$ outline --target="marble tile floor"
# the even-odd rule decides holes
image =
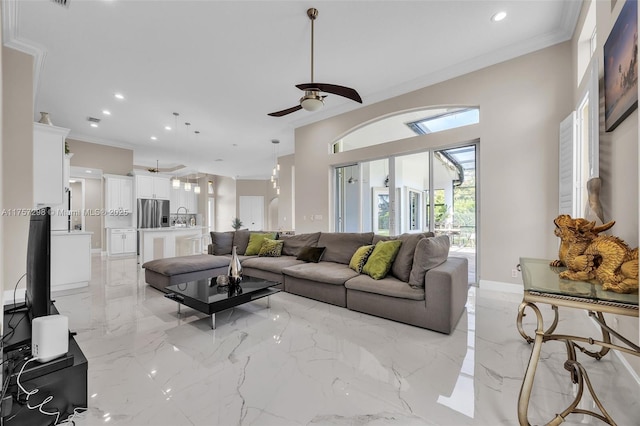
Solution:
[[[93,257],[93,280],[87,289],[55,295],[56,305],[70,320],[70,326],[89,361],[89,409],[76,425],[458,425],[517,425],[517,399],[531,347],[519,336],[514,322],[521,297],[471,288],[467,310],[450,336],[366,315],[282,292],[271,297],[269,309],[264,298],[217,315],[217,330],[210,330],[208,317],[185,307],[179,317],[176,304],[146,285],[135,258],[110,259]],[[640,424],[639,386],[614,355],[597,362],[578,354],[606,408],[620,426]],[[564,344],[553,342],[544,345],[530,407],[530,423],[544,424],[570,403],[574,389],[562,365],[565,359]],[[562,309],[559,330],[593,332],[594,327],[584,313]],[[604,424],[590,416],[570,415],[565,425]]]

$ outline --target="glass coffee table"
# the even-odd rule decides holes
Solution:
[[[262,298],[267,297],[267,307],[270,306],[269,296],[282,291],[274,287],[281,283],[248,276],[244,276],[242,282],[237,286],[230,285],[221,287],[216,284],[216,277],[166,286],[167,293],[165,297],[178,302],[178,313],[180,313],[180,306],[184,305],[210,316],[212,329],[216,329],[215,318],[216,313]]]
[[[569,378],[578,388],[576,397],[569,407],[554,417],[547,425],[559,425],[571,413],[589,415],[611,425],[616,424],[597,397],[584,367],[577,359],[577,351],[599,360],[611,350],[616,350],[640,357],[640,347],[609,326],[605,320],[604,313],[638,317],[638,293],[630,294],[623,294],[602,290],[601,285],[596,282],[571,281],[559,278],[559,273],[566,268],[551,267],[549,260],[525,258],[520,258],[524,288],[524,296],[519,308],[516,322],[519,333],[529,343],[533,343],[532,352],[523,381],[518,401],[518,417],[520,426],[528,426],[528,408],[536,371],[541,355],[542,345],[546,342],[555,340],[565,342],[568,357],[563,366],[569,373]],[[558,324],[558,307],[586,310],[592,319],[599,325],[601,336],[596,338],[559,333],[555,331]],[[532,310],[536,318],[536,328],[533,338],[524,330],[522,322],[526,309]],[[600,413],[580,408],[579,404],[585,389],[585,385]],[[547,304],[552,308],[554,316],[551,324],[545,327],[539,304]],[[588,350],[584,344],[594,345],[600,349]],[[616,337],[618,341],[612,341],[612,336]]]

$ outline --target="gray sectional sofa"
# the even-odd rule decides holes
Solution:
[[[225,274],[232,247],[236,246],[243,268],[244,274],[279,282],[284,291],[361,312],[448,334],[452,332],[464,310],[468,287],[468,267],[466,258],[448,257],[449,239],[445,236],[435,237],[431,234],[405,234],[393,238],[377,236],[372,233],[329,233],[321,232],[278,237],[283,240],[281,257],[245,256],[250,236],[249,231],[232,232],[211,232],[212,242],[208,254],[154,260],[144,264],[146,283],[164,292],[167,285]],[[396,238],[402,242],[389,272],[384,278],[376,280],[363,273],[359,273],[348,266],[358,247]],[[307,247],[324,247],[323,255],[318,262],[299,260],[298,255]]]

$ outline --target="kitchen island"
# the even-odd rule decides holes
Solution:
[[[202,253],[202,243],[204,227],[200,226],[194,226],[192,227],[173,227],[151,228],[138,228],[140,257],[139,262],[141,265],[148,261],[157,259]]]

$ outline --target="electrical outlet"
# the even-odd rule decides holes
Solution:
[[[512,269],[511,274],[511,275],[513,278],[517,278],[518,276],[518,270],[516,269]]]

